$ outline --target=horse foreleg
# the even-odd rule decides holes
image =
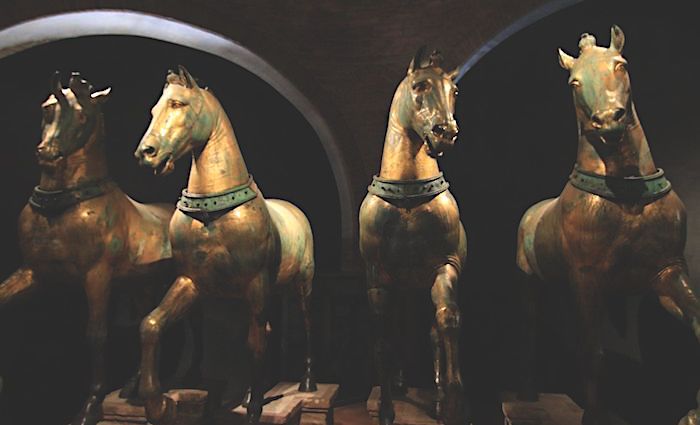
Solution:
[[[434,381],[436,389],[436,397],[433,403],[433,413],[436,418],[441,418],[443,414],[443,406],[445,395],[444,384],[442,374],[442,358],[443,354],[442,345],[439,332],[437,328],[437,324],[435,321],[431,327],[430,334],[431,343],[433,355],[433,361]]]
[[[25,268],[20,268],[0,284],[0,306],[1,306],[31,293],[37,286],[37,282],[31,269]]]
[[[610,421],[609,415],[603,404],[598,391],[600,379],[602,374],[602,366],[603,352],[600,340],[601,317],[603,313],[601,295],[596,289],[598,283],[594,280],[582,278],[573,280],[576,290],[578,314],[578,323],[582,347],[579,351],[585,402],[586,406],[582,422],[583,425],[607,425]]]
[[[680,320],[683,320],[691,326],[698,340],[700,341],[700,289],[693,285],[690,280],[688,274],[685,264],[678,264],[665,268],[662,272],[658,274],[654,284],[654,288],[664,308]],[[697,394],[698,407],[690,411],[687,416],[682,419],[679,425],[693,425],[700,424],[700,390]]]
[[[90,351],[91,367],[91,385],[88,398],[85,402],[81,411],[73,421],[71,425],[94,425],[102,419],[101,405],[105,395],[104,381],[105,367],[105,348],[107,336],[107,322],[111,285],[110,286],[111,272],[108,262],[104,261],[95,266],[87,273],[85,281],[85,291],[88,307],[87,338]]]
[[[381,286],[374,284],[373,279],[369,279],[368,296],[372,320],[371,324],[374,332],[374,346],[375,364],[380,383],[379,425],[392,425],[395,417],[392,399],[392,389],[393,363],[392,352],[390,344],[391,338],[389,334],[390,332],[389,308],[391,292],[387,286]]]
[[[252,358],[250,397],[247,408],[247,419],[249,424],[258,424],[262,415],[265,388],[264,387],[265,358],[267,346],[267,335],[266,328],[268,321],[269,284],[264,276],[260,276],[252,282],[247,297],[249,309],[249,324],[247,344]]]
[[[445,353],[445,368],[447,385],[446,398],[443,420],[446,425],[465,424],[465,417],[464,394],[459,363],[459,349],[460,313],[457,303],[457,294],[458,272],[453,266],[448,264],[442,267],[438,272],[431,290],[431,297],[436,310],[435,317],[438,331]]]
[[[408,314],[409,311],[410,295],[404,292],[402,293],[398,291],[394,293],[395,298],[390,306],[393,323],[392,324],[393,331],[391,334],[393,341],[390,346],[394,347],[394,369],[392,386],[392,390],[397,394],[402,396],[406,394],[407,390],[407,386],[405,372],[407,357],[407,353],[412,350],[409,342],[410,334],[410,330],[414,328],[415,323],[412,315]]]
[[[142,349],[140,373],[139,396],[144,399],[147,419],[155,424],[175,419],[174,402],[163,394],[162,395],[158,373],[158,345],[163,332],[170,325],[183,317],[200,295],[195,282],[184,276],[180,276],[175,280],[158,307],[151,312],[141,323],[141,339]]]
[[[305,370],[304,374],[299,385],[299,391],[306,392],[312,392],[317,390],[317,386],[314,377],[312,368],[313,364],[312,353],[311,320],[310,315],[311,289],[311,279],[302,283],[298,288],[298,292],[300,300],[300,304],[303,316],[306,339],[306,347]]]
[[[520,272],[521,281],[517,282],[521,295],[521,299],[522,317],[518,326],[520,340],[519,349],[519,353],[521,380],[518,395],[518,400],[533,402],[539,399],[535,378],[536,374],[537,334],[537,318],[539,307],[540,292],[539,292],[541,283],[536,275]]]

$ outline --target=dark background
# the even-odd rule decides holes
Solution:
[[[519,276],[514,264],[516,228],[521,215],[534,202],[560,193],[576,156],[576,124],[566,72],[558,66],[556,47],[576,56],[579,33],[592,32],[606,46],[612,23],[622,26],[627,38],[624,54],[629,61],[635,102],[657,165],[664,168],[689,210],[688,259],[692,274],[698,269],[700,242],[695,211],[700,210],[700,189],[694,184],[700,172],[694,163],[698,157],[696,107],[699,32],[689,2],[611,2],[587,1],[546,18],[513,36],[488,54],[462,78],[456,114],[461,127],[458,145],[440,162],[460,206],[469,241],[469,255],[461,290],[463,376],[474,405],[475,424],[500,424],[498,393],[517,386],[517,327],[520,322],[518,295]],[[228,62],[184,48],[150,40],[126,37],[91,37],[52,43],[0,60],[0,90],[6,97],[0,116],[5,148],[0,178],[5,182],[5,207],[0,212],[1,233],[7,246],[0,270],[5,277],[19,265],[15,231],[15,218],[39,177],[32,151],[39,139],[40,105],[48,93],[48,78],[54,69],[81,71],[98,88],[113,86],[112,100],[104,106],[112,175],[126,192],[141,201],[173,201],[186,181],[187,163],[181,160],[174,175],[158,180],[139,167],[130,156],[149,120],[148,110],[160,94],[166,70],[181,62],[214,89],[230,116],[249,168],[267,196],[291,199],[308,214],[314,230],[319,274],[315,304],[319,380],[343,384],[342,401],[360,401],[367,395],[371,382],[363,285],[360,271],[340,273],[339,207],[333,177],[316,134],[285,99],[253,75]],[[0,311],[0,373],[6,380],[0,404],[0,423],[63,424],[80,406],[86,389],[87,357],[82,341],[84,309],[79,294],[57,290]],[[700,375],[700,351],[690,331],[663,311],[652,294],[643,294],[638,314],[642,364],[625,355],[608,352],[604,395],[629,424],[674,423],[692,407]],[[576,342],[566,290],[562,285],[548,289],[539,326],[541,335],[537,373],[543,391],[568,393],[581,402],[575,360]],[[430,358],[427,334],[431,306],[424,303],[417,307],[416,349],[408,373],[413,385],[430,386]],[[114,332],[123,344],[113,343],[111,348],[133,354],[112,355],[111,382],[117,387],[135,361],[134,325]],[[383,133],[361,143],[380,151]],[[291,340],[299,341],[299,322],[292,319]],[[295,363],[300,351],[293,346],[287,363]],[[445,57],[454,64],[467,58],[453,58],[446,49]],[[293,379],[299,374],[292,370],[281,378]],[[397,85],[403,74],[396,72],[392,84]],[[379,163],[363,165],[376,171]],[[41,410],[33,407],[41,399]],[[177,346],[178,335],[170,336]]]

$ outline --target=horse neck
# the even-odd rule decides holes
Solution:
[[[102,180],[108,177],[108,170],[106,156],[104,146],[104,129],[103,118],[99,114],[98,120],[93,131],[85,145],[74,152],[64,159],[62,164],[53,169],[42,168],[39,186],[45,190],[58,190],[69,189],[87,184],[91,182]]]
[[[428,155],[423,143],[413,130],[402,125],[399,119],[399,111],[398,102],[394,101],[391,107],[388,126],[384,144],[381,166],[379,176],[386,179],[395,180],[412,180],[429,178],[438,175],[440,171],[436,159]]]
[[[581,170],[603,175],[620,177],[649,175],[654,173],[657,169],[654,163],[643,128],[640,123],[634,105],[632,105],[632,121],[626,128],[620,141],[617,145],[601,145],[596,149],[586,135],[581,132],[581,125],[579,121],[579,141],[577,159],[577,165]]]
[[[193,152],[193,157],[187,190],[191,193],[204,194],[222,192],[245,183],[249,180],[249,175],[230,121],[219,105],[219,109],[213,130],[208,140],[200,151]]]

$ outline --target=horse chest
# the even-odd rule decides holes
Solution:
[[[237,214],[227,215],[208,223],[199,221],[177,210],[169,227],[174,258],[180,272],[191,277],[204,292],[227,296],[242,296],[251,281],[260,275],[269,263],[273,246],[273,239],[268,227],[255,220],[238,220]]]
[[[20,215],[19,224],[19,240],[25,263],[40,274],[55,277],[62,275],[73,277],[81,276],[86,272],[88,267],[100,258],[105,249],[104,224],[105,217],[89,206],[79,205],[62,214],[51,216],[44,215],[36,212],[30,207],[26,206]]]
[[[457,255],[460,228],[458,208],[448,191],[428,202],[411,208],[401,208],[372,195],[364,203],[361,212],[361,247],[366,260],[381,263],[383,267],[393,273],[409,270],[430,269],[445,262],[447,257]]]
[[[570,256],[570,262],[592,268],[618,272],[623,275],[629,274],[632,269],[643,274],[656,272],[658,267],[671,259],[682,255],[685,227],[684,213],[675,202],[678,198],[673,194],[661,200],[642,206],[629,206],[598,199],[594,202],[584,202],[563,210],[562,222],[565,250]]]

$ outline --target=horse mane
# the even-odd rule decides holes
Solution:
[[[185,77],[181,74],[169,68],[166,78],[166,84],[174,84],[179,85],[184,87],[188,87],[187,81]],[[203,89],[213,93],[213,91],[199,78],[193,77],[199,87]]]

